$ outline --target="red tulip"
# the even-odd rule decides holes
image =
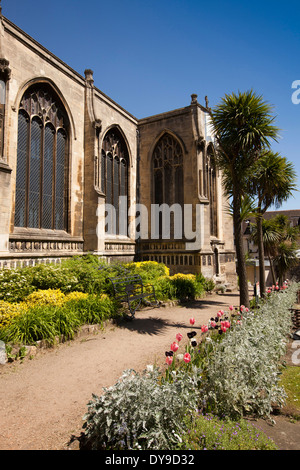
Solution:
[[[177,333],[176,336],[177,341],[180,342],[182,340],[183,336],[181,333]]]
[[[195,318],[190,318],[190,324],[193,325],[195,324]]]
[[[170,349],[174,352],[176,352],[178,350],[179,346],[176,342],[173,342],[171,345]]]
[[[189,363],[191,360],[191,355],[189,353],[185,353],[183,358],[184,362]]]
[[[167,356],[166,359],[166,363],[167,365],[171,365],[173,361],[173,356]]]

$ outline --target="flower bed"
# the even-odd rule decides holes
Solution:
[[[44,339],[52,343],[57,335],[63,335],[68,338],[72,338],[80,325],[87,323],[94,324],[121,315],[121,311],[116,304],[112,295],[110,283],[106,282],[108,277],[113,277],[129,271],[140,275],[146,283],[150,283],[155,286],[157,299],[162,300],[192,298],[208,290],[213,288],[213,284],[202,276],[186,275],[180,274],[169,276],[169,270],[164,264],[151,261],[109,265],[102,262],[95,256],[88,255],[63,261],[61,265],[39,265],[34,267],[11,270],[6,269],[0,270],[0,338],[6,342],[23,342],[29,344]]]
[[[201,325],[200,335],[193,329],[196,322],[194,318],[190,319],[191,329],[188,333],[189,344],[181,351],[182,332],[178,332],[170,346],[170,350],[165,352],[166,362],[166,372],[150,366],[141,374],[131,371],[125,371],[123,377],[112,387],[105,389],[101,396],[94,395],[88,406],[81,442],[83,448],[103,449],[147,449],[220,448],[241,449],[245,448],[258,449],[276,449],[274,444],[251,429],[244,423],[240,425],[240,438],[229,439],[233,426],[241,423],[241,419],[249,414],[253,416],[269,417],[274,405],[279,406],[283,404],[285,396],[284,389],[277,384],[280,370],[280,358],[284,354],[287,340],[292,327],[290,308],[294,301],[298,286],[292,285],[287,289],[279,293],[274,292],[260,308],[254,311],[249,310],[242,306],[238,311],[231,307],[227,313],[221,310],[205,325]],[[214,413],[214,427],[218,419],[219,430],[227,426],[227,432],[222,442],[213,436],[212,425],[207,424],[208,420],[204,420],[200,408],[205,415]],[[242,442],[248,436],[247,444]],[[219,421],[221,417],[227,421]]]
[[[50,289],[46,290],[39,290],[32,293],[19,303],[0,302],[0,339],[6,343],[16,344],[31,345],[41,340],[47,340],[49,344],[53,344],[57,336],[62,336],[66,339],[72,339],[80,327],[85,324],[102,324],[105,320],[116,318],[119,314],[118,307],[113,299],[110,299],[107,294],[102,294],[98,295],[79,292],[73,292],[65,294],[58,289],[53,290]]]

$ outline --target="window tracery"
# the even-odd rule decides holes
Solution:
[[[115,212],[115,216],[106,227],[106,233],[127,236],[127,216],[128,194],[128,167],[129,159],[127,147],[123,137],[117,128],[113,128],[107,132],[103,140],[101,152],[100,177],[101,190],[106,196],[106,204],[113,205]],[[120,203],[120,197],[124,197],[122,203]]]
[[[67,230],[67,186],[66,182],[68,137],[68,120],[62,104],[51,87],[45,84],[31,86],[24,94],[19,105],[18,126],[17,159],[15,207],[15,226],[42,229]]]

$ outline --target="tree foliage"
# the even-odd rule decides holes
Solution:
[[[216,107],[209,111],[216,141],[216,165],[222,170],[225,193],[232,198],[232,204],[235,242],[237,258],[237,268],[240,285],[240,302],[245,305],[249,305],[249,299],[243,238],[241,227],[242,222],[241,213],[242,199],[247,193],[247,182],[250,168],[260,159],[264,151],[271,148],[270,140],[277,140],[279,130],[274,124],[274,117],[272,113],[272,107],[260,97],[251,90],[243,93],[239,92],[226,95]]]

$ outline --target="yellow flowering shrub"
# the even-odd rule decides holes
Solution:
[[[157,277],[163,275],[169,276],[169,268],[165,265],[163,263],[159,263],[155,261],[140,261],[142,262],[137,262],[129,263],[125,265],[125,268],[133,269],[134,271],[135,272],[139,274],[143,273],[148,274],[152,277]]]
[[[87,298],[89,294],[81,292],[73,291],[75,292],[71,292],[67,294],[66,294],[64,299],[63,302],[74,301],[72,300],[76,301],[80,300],[85,299]]]
[[[39,290],[35,291],[26,297],[24,301],[28,307],[34,307],[40,305],[62,305],[65,299],[65,294],[60,291],[60,289],[48,289],[46,290]]]
[[[21,314],[25,312],[28,309],[27,305],[22,302],[20,303],[12,303],[0,300],[0,328],[7,326],[16,316]]]
[[[196,276],[192,274],[188,274],[178,273],[170,277],[170,280],[180,280],[180,279],[184,280],[188,280],[195,281],[196,280]]]
[[[109,299],[109,296],[106,294],[104,293],[100,295],[100,300],[104,300]]]

